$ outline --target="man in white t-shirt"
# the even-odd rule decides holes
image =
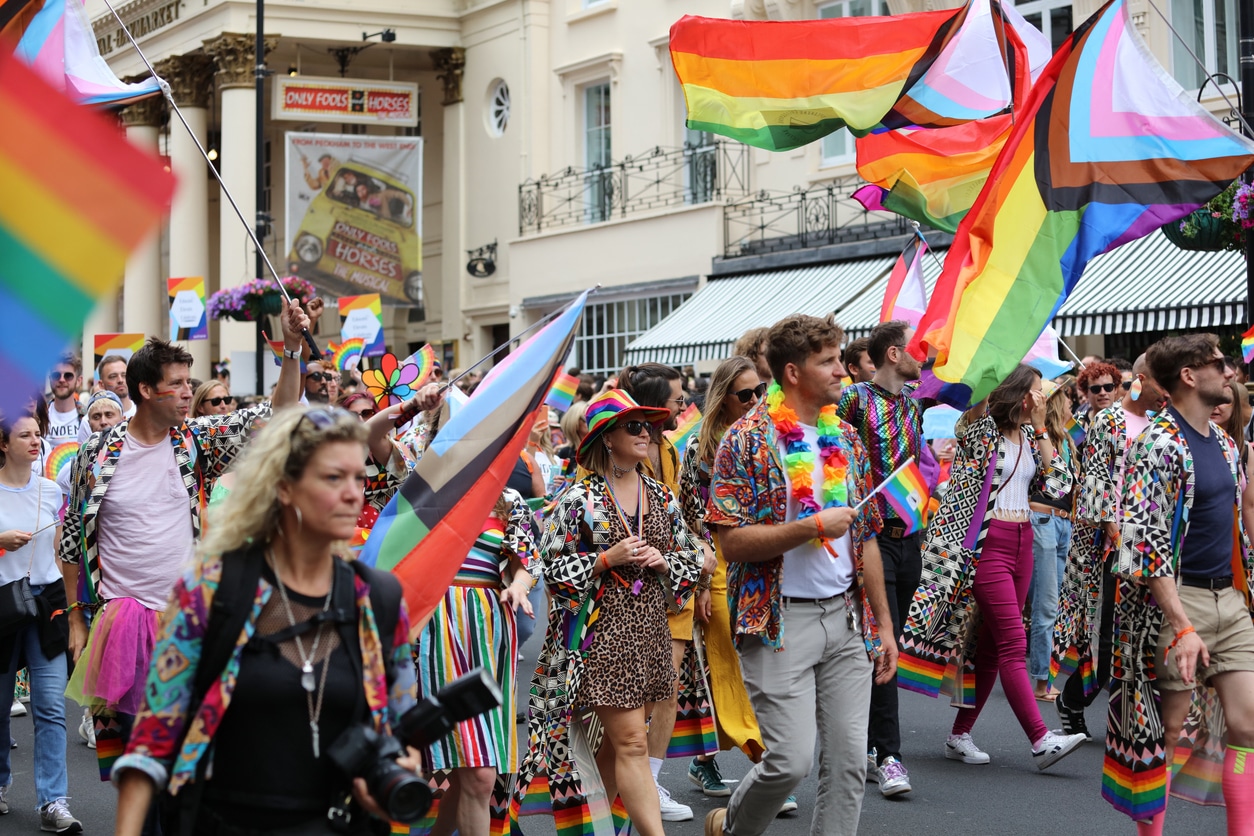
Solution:
[[[67,694],[93,709],[98,755],[107,764],[122,751],[142,699],[157,617],[165,609],[170,591],[191,557],[200,528],[200,485],[221,475],[273,411],[270,403],[224,415],[188,419],[191,400],[191,355],[177,345],[151,337],[126,366],[127,387],[137,409],[131,419],[89,438],[80,450],[72,471],[71,490],[59,548],[68,589],[79,589],[80,563],[86,561],[84,606],[108,605],[93,618],[90,640],[81,607],[70,612],[70,650],[76,662],[90,643],[103,642],[81,659],[86,668],[72,679]],[[301,335],[309,320],[294,301],[282,318],[285,343],[284,360],[273,399],[273,410],[298,402]],[[120,655],[136,656],[131,665],[116,665]],[[99,668],[114,663],[104,676]]]
[[[81,361],[76,354],[67,354],[62,357],[48,374],[48,379],[51,396],[49,404],[49,427],[45,439],[53,448],[64,443],[78,440],[78,428],[85,413],[76,396],[81,382]]]
[[[119,355],[107,355],[102,360],[98,368],[99,372],[99,379],[104,389],[111,391],[119,397],[123,407],[123,417],[128,419],[134,416],[136,412],[136,403],[131,399],[127,383],[127,360]],[[80,446],[92,435],[88,420],[84,416],[79,424],[78,439]]]
[[[811,771],[816,740],[819,746],[820,777],[811,833],[856,834],[864,792],[868,711],[872,682],[887,683],[896,672],[897,649],[892,630],[878,631],[875,624],[892,624],[877,536],[883,522],[876,503],[859,504],[872,490],[870,462],[855,431],[834,412],[845,370],[839,359],[843,333],[833,320],[797,314],[774,325],[768,333],[766,355],[775,382],[762,402],[730,428],[715,457],[706,522],[716,530],[728,567],[728,592],[733,631],[745,683],[767,751],[734,792],[726,809],[712,810],[706,818],[706,835],[756,836],[764,832],[789,794]],[[811,490],[797,477],[808,469]],[[792,475],[783,467],[787,456],[792,458]],[[825,461],[834,475],[825,482]]]

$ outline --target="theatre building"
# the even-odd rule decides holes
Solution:
[[[468,365],[588,287],[602,285],[590,301],[573,362],[593,372],[611,372],[628,359],[706,366],[724,357],[741,331],[793,312],[836,313],[850,331],[869,329],[878,313],[886,273],[911,231],[904,220],[857,204],[853,137],[843,131],[791,152],[772,153],[684,127],[684,101],[669,58],[668,29],[682,13],[767,21],[901,13],[958,5],[949,0],[501,0],[265,0],[264,100],[256,107],[256,3],[237,0],[140,0],[118,6],[119,14],[170,88],[191,134],[158,97],[120,112],[129,138],[166,156],[180,183],[169,222],[129,260],[121,293],[90,319],[87,333],[169,333],[167,278],[204,276],[208,293],[241,285],[259,275],[251,240],[195,145],[206,147],[244,219],[256,222],[258,186],[266,224],[263,249],[279,273],[309,278],[328,299],[380,292],[385,342],[400,355],[430,342],[449,366]],[[1232,298],[1244,272],[1235,253],[1177,256],[1156,231],[1140,249],[1126,247],[1102,258],[1130,260],[1086,276],[1076,310],[1062,309],[1058,326],[1080,353],[1102,352],[1105,337],[1148,327],[1224,326],[1243,315]],[[1209,70],[1236,74],[1236,0],[1166,4],[1189,19],[1179,29]],[[199,374],[213,360],[230,358],[235,392],[253,392],[256,337],[252,324],[211,321],[209,339],[189,342]],[[1145,0],[1130,0],[1133,22],[1162,65],[1195,94],[1206,79]],[[100,53],[120,78],[143,76],[143,62],[101,0],[86,0]],[[1015,7],[1056,46],[1100,4],[1094,0],[1030,0]],[[339,338],[334,303],[320,324],[323,337]],[[1201,100],[1216,112],[1227,111],[1211,83]],[[943,250],[948,237],[924,230],[931,244]]]

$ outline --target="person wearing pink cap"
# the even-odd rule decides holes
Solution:
[[[612,389],[591,401],[587,411],[588,432],[577,448],[577,461],[589,473],[564,492],[546,523],[539,548],[550,599],[549,624],[530,692],[530,746],[519,770],[514,806],[521,804],[533,779],[547,779],[554,817],[587,821],[609,814],[608,804],[595,803],[602,792],[607,803],[620,796],[636,832],[646,836],[663,834],[658,796],[651,777],[647,746],[647,721],[655,703],[665,703],[675,687],[667,615],[682,608],[695,592],[703,561],[698,543],[685,525],[678,500],[666,486],[642,473],[641,464],[647,459],[652,427],[668,418],[667,410],[640,406],[624,391]],[[591,708],[606,733],[594,758],[580,714]]]

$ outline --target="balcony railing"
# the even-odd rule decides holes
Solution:
[[[524,182],[519,187],[519,235],[527,235],[558,228],[593,224],[663,208],[740,199],[748,194],[748,154],[746,145],[725,140],[714,140],[708,143],[667,149],[659,146],[641,155],[581,169],[570,167],[560,172]]]
[[[898,236],[908,233],[911,228],[907,220],[898,216],[887,220],[883,214],[867,212],[851,195],[866,183],[855,175],[805,189],[798,188],[787,194],[773,194],[763,191],[741,200],[729,201],[724,212],[725,257],[731,258]]]

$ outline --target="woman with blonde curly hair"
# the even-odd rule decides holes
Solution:
[[[364,497],[367,430],[358,418],[343,410],[293,408],[277,413],[243,454],[234,490],[210,512],[214,520],[194,562],[176,586],[160,627],[144,698],[125,754],[114,765],[112,776],[119,789],[116,833],[132,836],[141,832],[155,791],[166,788],[178,820],[194,822],[194,833],[232,834],[271,830],[317,834],[330,833],[329,800],[352,795],[350,833],[372,833],[377,827],[366,814],[386,815],[363,781],[338,772],[326,752],[350,725],[367,723],[379,733],[413,703],[414,671],[410,656],[408,619],[398,582],[391,574],[345,561]],[[412,749],[397,763],[417,773],[418,753]],[[210,747],[214,769],[208,773]],[[163,830],[176,832],[169,820]]]

